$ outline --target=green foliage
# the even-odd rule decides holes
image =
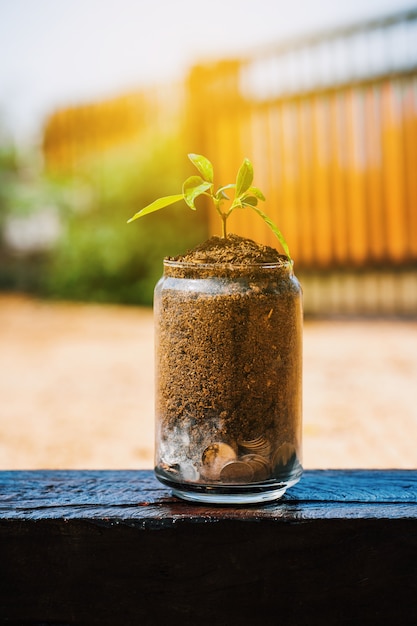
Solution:
[[[0,144],[0,228],[8,212],[11,196],[13,196],[15,192],[15,188],[18,180],[18,163],[16,151],[11,144]]]
[[[22,290],[57,299],[126,303],[148,305],[152,303],[154,285],[162,274],[162,258],[167,255],[176,255],[194,246],[207,235],[206,216],[204,212],[195,213],[190,221],[182,211],[164,215],[156,214],[154,220],[148,220],[139,234],[127,225],[123,226],[130,214],[144,205],[157,195],[166,193],[179,177],[185,177],[184,165],[173,156],[178,153],[178,137],[156,137],[150,138],[133,147],[118,148],[86,159],[75,175],[48,175],[38,167],[39,157],[35,155],[26,160],[5,147],[0,153],[0,288]],[[48,206],[58,217],[61,229],[58,239],[48,248],[32,251],[16,251],[7,247],[3,226],[12,218],[29,219]]]
[[[253,166],[249,158],[244,160],[238,171],[236,182],[219,188],[215,192],[213,167],[210,161],[204,156],[192,153],[187,156],[201,174],[188,177],[182,185],[182,194],[173,195],[162,197],[148,205],[132,216],[127,222],[131,222],[148,214],[154,212],[178,202],[183,199],[190,209],[196,210],[195,201],[199,196],[207,196],[211,199],[222,222],[222,237],[227,238],[226,224],[229,217],[234,210],[248,208],[253,209],[265,222],[271,229],[278,239],[287,257],[291,260],[289,249],[284,237],[272,220],[257,206],[259,200],[265,201],[265,197],[259,188],[252,185],[254,176]],[[226,191],[234,188],[234,197],[231,203]],[[227,209],[223,208],[225,202],[229,202]]]
[[[173,163],[174,146],[167,139],[150,147],[114,152],[107,157],[93,160],[84,166],[84,174],[92,192],[88,207],[80,211],[76,207],[66,220],[63,235],[53,253],[45,285],[47,293],[55,297],[103,302],[111,302],[148,305],[152,304],[154,286],[162,272],[162,258],[167,255],[176,255],[193,246],[207,235],[205,214],[196,215],[191,224],[184,214],[156,215],[154,219],[147,222],[139,234],[130,228],[119,227],[135,206],[141,206],[157,193],[163,193],[172,183],[173,177],[183,175],[181,163]],[[157,211],[162,206],[152,209],[150,204],[147,212]]]
[[[155,220],[149,221],[139,234],[128,228],[124,230],[120,228],[121,217],[126,215],[126,211],[119,207],[110,212],[107,206],[78,216],[69,221],[67,230],[52,258],[48,276],[47,292],[56,297],[102,302],[112,302],[147,305],[152,303],[154,285],[162,274],[162,258],[166,255],[177,255],[185,249],[196,245],[195,236],[205,236],[205,227],[201,220],[195,224],[196,233],[191,233],[183,217],[173,215],[166,219],[156,216]]]

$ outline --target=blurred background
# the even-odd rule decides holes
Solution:
[[[218,185],[232,182],[244,156],[252,159],[256,183],[266,195],[265,209],[287,238],[305,294],[305,467],[415,467],[417,339],[417,5],[396,0],[338,3],[328,0],[211,1],[205,8],[186,0],[151,2],[143,0],[3,0],[0,5],[0,264],[0,468],[71,467],[151,467],[153,439],[152,293],[161,272],[163,257],[181,252],[220,230],[202,205],[196,213],[179,204],[128,226],[125,220],[156,197],[180,192],[181,180],[194,173],[186,153],[203,153],[213,162]],[[258,216],[240,212],[231,217],[230,231],[276,246],[277,242]]]

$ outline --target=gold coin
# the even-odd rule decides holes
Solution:
[[[256,453],[265,457],[269,457],[271,450],[271,446],[269,442],[264,436],[259,436],[251,440],[244,440],[239,442],[240,449],[247,453]]]
[[[296,455],[296,449],[293,443],[286,442],[279,447],[274,453],[272,461],[274,466],[285,467],[291,462],[294,462]]]
[[[252,482],[254,477],[254,473],[252,467],[248,463],[241,461],[232,461],[224,465],[220,473],[220,481],[227,483],[245,483]]]
[[[232,447],[222,442],[215,442],[206,447],[202,455],[202,475],[206,478],[212,480],[218,480],[220,475],[221,470],[227,463],[236,459],[236,453]]]
[[[255,454],[249,454],[244,456],[239,460],[246,462],[251,466],[254,473],[254,481],[262,481],[270,478],[271,474],[271,467],[269,462],[263,456]]]
[[[243,447],[254,448],[261,446],[266,442],[266,440],[263,436],[259,436],[255,438],[248,440],[243,440],[239,441],[239,445]]]

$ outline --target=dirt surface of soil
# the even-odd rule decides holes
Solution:
[[[66,468],[71,469],[129,469],[153,467],[153,415],[154,411],[153,352],[153,321],[151,309],[44,302],[17,295],[0,295],[0,469]],[[304,468],[417,468],[417,321],[352,320],[348,321],[307,321],[304,326],[304,442]]]
[[[194,248],[186,253],[173,258],[172,260],[185,262],[211,264],[226,263],[247,265],[265,263],[269,264],[274,263],[288,263],[288,258],[278,253],[275,248],[257,243],[250,239],[231,234],[226,238],[222,238],[214,236]]]

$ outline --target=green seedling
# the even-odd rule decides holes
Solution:
[[[227,238],[227,220],[235,209],[242,209],[249,208],[256,212],[271,229],[278,239],[287,257],[291,260],[289,249],[284,237],[272,220],[258,207],[259,200],[265,201],[265,197],[259,188],[252,185],[254,175],[252,163],[249,159],[245,158],[237,174],[236,183],[229,184],[221,187],[215,191],[213,169],[211,162],[204,156],[196,154],[189,154],[188,157],[197,169],[200,175],[189,176],[182,185],[182,193],[163,197],[156,200],[142,209],[129,219],[128,223],[146,215],[164,208],[182,200],[193,210],[196,210],[195,201],[199,196],[208,196],[212,201],[222,223],[222,237]],[[234,189],[234,196],[232,200],[225,192]]]

